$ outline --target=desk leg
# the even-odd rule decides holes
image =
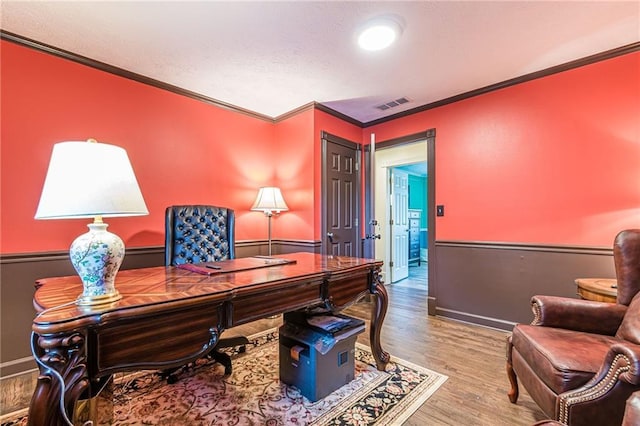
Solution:
[[[81,333],[73,332],[66,334],[49,335],[41,336],[34,333],[32,337],[33,356],[37,360],[40,372],[30,405],[28,419],[28,426],[48,426],[69,425],[69,419],[73,419],[73,412],[76,402],[82,394],[89,386],[85,352],[85,338]],[[64,386],[64,414],[61,409],[60,404],[62,389],[59,377],[63,378]]]
[[[377,370],[384,371],[386,366],[390,359],[390,355],[382,349],[380,338],[381,327],[387,311],[388,301],[388,297],[386,289],[382,283],[378,282],[381,277],[376,273],[373,282],[373,287],[371,292],[375,297],[375,304],[372,312],[370,332],[370,338],[372,353],[376,361]]]

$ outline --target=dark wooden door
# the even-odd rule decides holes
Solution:
[[[359,223],[360,205],[360,147],[356,143],[322,132],[322,192],[323,196],[322,221],[323,254],[352,256],[359,257],[361,252],[361,240]]]

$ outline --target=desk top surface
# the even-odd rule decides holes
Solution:
[[[168,266],[126,270],[118,272],[115,283],[117,291],[124,297],[118,301],[109,304],[87,307],[76,305],[75,301],[82,292],[82,284],[78,276],[71,276],[39,279],[36,284],[37,289],[34,298],[34,305],[40,314],[34,319],[34,324],[47,324],[65,322],[112,314],[118,311],[131,310],[141,307],[148,309],[156,305],[161,306],[170,303],[188,302],[194,299],[221,300],[228,299],[238,293],[247,293],[264,290],[265,286],[272,288],[289,285],[293,282],[322,280],[330,276],[340,275],[381,266],[382,262],[377,260],[340,256],[326,256],[310,253],[292,253],[273,257],[292,261],[285,264],[269,264],[269,259],[257,257],[251,259],[258,259],[265,262],[265,267],[257,267],[233,272],[235,260],[239,265],[248,263],[241,258],[224,262],[224,271],[210,275],[202,274],[176,267]]]

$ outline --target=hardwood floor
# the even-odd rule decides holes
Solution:
[[[389,308],[384,324],[381,337],[385,350],[395,356],[444,374],[450,378],[405,424],[418,426],[431,425],[510,426],[530,425],[546,417],[522,387],[518,404],[510,404],[507,395],[509,387],[505,366],[507,332],[492,329],[427,315],[426,292],[407,287],[390,285],[388,289],[389,297]],[[349,313],[360,316],[369,314],[365,304],[361,303],[349,309]]]
[[[422,405],[404,425],[411,426],[447,425],[482,426],[529,426],[546,417],[521,386],[518,404],[510,404],[507,395],[509,384],[505,369],[506,344],[507,332],[487,328],[427,315],[426,285],[409,283],[386,285],[389,295],[389,308],[384,323],[381,336],[383,348],[392,355],[446,375],[448,379],[441,388]],[[260,321],[228,330],[229,334],[243,333],[249,334],[280,325],[281,318]],[[361,302],[347,309],[345,313],[368,320],[372,303]],[[369,345],[368,333],[363,333],[357,338],[361,343]]]
[[[419,267],[411,266],[409,278],[394,284],[386,285],[389,296],[389,305],[381,334],[382,347],[393,356],[412,362],[448,376],[448,380],[403,425],[407,426],[436,426],[445,425],[468,426],[528,426],[546,417],[521,386],[518,404],[510,404],[507,395],[509,387],[505,366],[507,332],[427,315],[427,291],[426,262]],[[222,337],[231,337],[235,335],[249,335],[281,325],[283,316],[277,316],[230,329]],[[368,323],[373,303],[363,301],[347,309],[345,313],[362,318]],[[369,333],[362,333],[357,338],[361,343],[369,345]]]
[[[427,277],[428,273],[427,266],[427,262],[422,261],[419,266],[416,262],[409,265],[409,274],[407,279],[404,279],[392,284],[387,285],[388,288],[392,286],[395,288],[401,287],[406,288],[411,288],[419,290],[428,291],[428,281]]]

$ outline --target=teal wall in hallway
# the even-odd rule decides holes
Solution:
[[[409,187],[409,209],[418,209],[422,210],[421,219],[421,228],[427,228],[427,177],[422,177],[410,174],[408,177]]]

